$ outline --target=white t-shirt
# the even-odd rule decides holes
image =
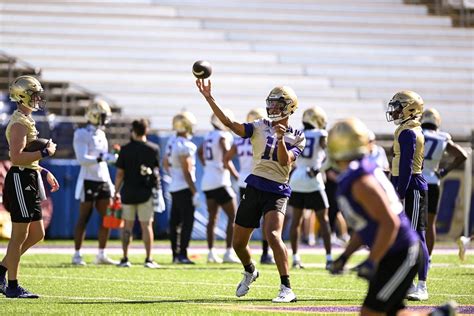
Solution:
[[[386,153],[383,147],[376,145],[375,145],[372,151],[368,156],[368,159],[373,162],[381,169],[384,171],[386,171],[390,169],[388,160],[386,154]]]
[[[306,139],[306,144],[301,154],[296,162],[296,167],[291,176],[289,184],[293,192],[302,192],[304,193],[322,190],[325,188],[321,172],[316,175],[316,177],[312,178],[308,175],[307,171],[310,167],[319,171],[326,156],[325,150],[320,145],[320,139],[328,135],[327,131],[322,129],[312,129],[310,130],[304,130],[304,134]]]
[[[449,141],[451,140],[450,134],[444,132],[433,130],[424,129],[423,134],[425,138],[424,153],[424,160],[422,173],[428,184],[440,184],[440,179],[436,176],[435,172],[438,170],[441,159]]]
[[[252,170],[253,166],[253,161],[252,146],[251,142],[249,138],[245,139],[246,138],[239,138],[235,139],[234,144],[236,146],[239,162],[240,167],[239,174],[238,186],[241,188],[246,188],[247,184],[246,185],[245,180]]]
[[[192,165],[191,176],[194,183],[196,181],[195,172],[195,167],[196,163],[195,158],[196,149],[197,149],[196,145],[186,138],[179,136],[174,137],[170,137],[166,146],[166,160],[167,158],[170,166],[170,175],[172,179],[169,185],[169,192],[175,192],[183,190],[189,187],[184,177],[181,164],[180,157],[191,157],[192,161]]]
[[[231,145],[233,141],[233,137],[230,132],[217,130],[213,130],[205,136],[203,146],[203,154],[205,162],[201,187],[204,192],[226,186],[231,186],[231,181],[229,169],[224,168],[224,153],[220,144],[220,140],[224,139],[225,146],[226,150],[230,150]]]

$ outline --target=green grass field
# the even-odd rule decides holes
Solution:
[[[130,257],[134,266],[128,269],[111,266],[97,266],[90,264],[85,267],[74,267],[70,265],[71,256],[64,254],[27,254],[22,259],[20,280],[22,285],[41,296],[38,300],[12,300],[0,297],[0,315],[37,314],[185,314],[191,315],[202,314],[246,314],[303,313],[315,306],[359,306],[365,294],[367,283],[351,274],[337,277],[330,276],[323,268],[324,255],[303,255],[303,260],[312,266],[303,270],[291,271],[292,286],[298,297],[298,303],[279,305],[272,304],[271,300],[278,292],[279,278],[275,266],[257,266],[262,275],[252,286],[248,296],[239,299],[235,297],[235,288],[241,278],[242,267],[237,264],[206,264],[204,255],[195,258],[197,262],[195,266],[172,265],[170,255],[155,255],[155,260],[162,265],[162,269],[152,270],[142,267],[143,255],[134,255]],[[461,264],[456,254],[445,255],[440,254],[434,256],[434,264],[429,273],[429,301],[420,303],[409,302],[409,306],[424,305],[438,305],[453,298],[459,305],[472,305],[474,301],[474,260],[468,257],[468,261]],[[348,265],[354,265],[364,257],[358,254]],[[48,244],[73,246],[71,242],[55,242]],[[0,245],[0,253],[4,253],[6,245],[3,241]],[[94,255],[85,255],[86,262],[91,262]],[[134,247],[141,248],[140,243],[134,243]],[[117,260],[120,255],[113,255]],[[160,241],[160,245],[168,244]],[[344,314],[341,310],[338,314]]]

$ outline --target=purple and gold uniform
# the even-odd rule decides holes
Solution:
[[[338,188],[337,195],[338,203],[349,225],[360,237],[364,244],[371,248],[374,244],[376,235],[379,228],[377,223],[367,214],[362,205],[355,200],[352,194],[352,186],[359,178],[365,175],[372,175],[383,189],[388,197],[391,211],[398,215],[401,222],[394,242],[380,262],[375,275],[370,281],[368,293],[363,305],[376,311],[393,312],[403,308],[403,300],[413,279],[416,274],[419,255],[419,239],[417,235],[410,227],[410,222],[403,211],[403,207],[393,187],[381,169],[377,168],[375,164],[366,157],[360,160],[355,160],[350,163],[348,169],[338,177]]]

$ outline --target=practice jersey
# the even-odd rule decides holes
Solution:
[[[206,191],[216,189],[225,186],[231,186],[231,181],[229,169],[224,168],[224,153],[221,147],[220,140],[224,138],[225,148],[229,151],[233,141],[233,137],[230,132],[217,130],[213,130],[205,136],[203,146],[203,154],[205,163],[203,176],[201,184],[202,191]]]
[[[424,161],[423,174],[428,184],[440,184],[440,180],[435,172],[438,170],[441,159],[449,141],[451,140],[450,134],[436,130],[424,129],[423,132],[425,138]]]
[[[392,181],[401,199],[404,199],[408,189],[413,190],[427,190],[427,184],[422,174],[424,151],[424,137],[420,126],[420,122],[413,120],[409,120],[398,127],[395,132],[393,148],[394,154],[392,162]]]
[[[386,153],[383,147],[376,145],[375,145],[373,149],[370,153],[367,158],[373,162],[380,168],[384,171],[388,171],[389,169],[389,163],[387,158]]]
[[[6,129],[5,133],[8,144],[10,145],[10,141],[11,137],[10,131],[12,126],[17,123],[23,125],[27,130],[26,138],[27,138],[26,142],[27,144],[36,139],[37,139],[38,132],[35,125],[35,122],[31,116],[32,115],[26,115],[19,111],[20,110],[15,110],[12,115]],[[22,168],[26,168],[36,170],[40,170],[39,164],[39,160],[29,163],[31,164],[19,165],[12,165]]]
[[[313,129],[309,130],[304,130],[304,135],[306,140],[306,144],[296,164],[296,168],[291,175],[289,184],[293,192],[311,192],[325,189],[323,178],[321,172],[320,172],[313,178],[308,175],[308,169],[320,170],[326,155],[325,150],[320,145],[320,139],[328,135],[327,131],[322,129]]]
[[[288,184],[290,169],[291,171],[291,164],[287,166],[281,166],[278,160],[277,154],[278,150],[278,143],[277,136],[272,126],[272,122],[266,119],[260,119],[250,123],[244,123],[245,133],[245,138],[250,138],[252,143],[253,159],[254,162],[252,172],[245,181],[247,184],[251,185],[260,190],[270,192],[287,196],[291,196],[291,190]],[[284,135],[287,150],[293,152],[295,159],[300,155],[305,146],[305,136],[301,131],[288,127]]]
[[[234,144],[236,146],[239,163],[240,167],[239,171],[239,175],[238,186],[241,188],[245,188],[246,186],[245,180],[251,172],[253,168],[253,157],[252,146],[251,142],[249,138],[239,138],[235,139]]]
[[[370,248],[373,246],[379,228],[377,223],[370,217],[362,205],[357,202],[352,194],[352,187],[359,178],[365,175],[371,175],[385,192],[388,198],[390,211],[397,215],[400,220],[400,226],[396,238],[394,242],[387,253],[393,253],[410,246],[418,242],[418,238],[415,232],[411,229],[409,220],[403,211],[403,207],[392,185],[381,169],[365,157],[363,159],[352,161],[344,172],[339,175],[338,180],[337,199],[339,208],[343,213],[348,225],[358,233],[364,243]]]
[[[175,137],[171,137],[166,147],[167,149],[166,153],[167,157],[170,167],[170,175],[172,179],[169,185],[169,192],[175,192],[183,190],[189,188],[189,187],[184,177],[180,159],[180,157],[191,157],[192,170],[190,171],[192,180],[194,182],[196,181],[195,170],[196,161],[195,160],[195,154],[197,149],[196,145],[186,138],[181,136],[177,136]]]

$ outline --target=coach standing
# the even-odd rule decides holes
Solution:
[[[133,228],[136,216],[138,216],[142,232],[142,238],[145,246],[146,256],[144,266],[148,268],[157,268],[160,266],[154,262],[151,256],[151,251],[153,243],[154,237],[152,224],[154,219],[154,203],[158,211],[163,211],[165,207],[161,189],[159,171],[160,151],[157,145],[147,141],[148,122],[143,119],[133,121],[131,133],[131,141],[121,148],[116,164],[117,170],[115,180],[115,194],[114,198],[122,200],[123,211],[122,216],[125,221],[125,226],[122,233],[123,258],[118,266],[125,267],[132,266],[128,259],[128,248],[133,236]]]

